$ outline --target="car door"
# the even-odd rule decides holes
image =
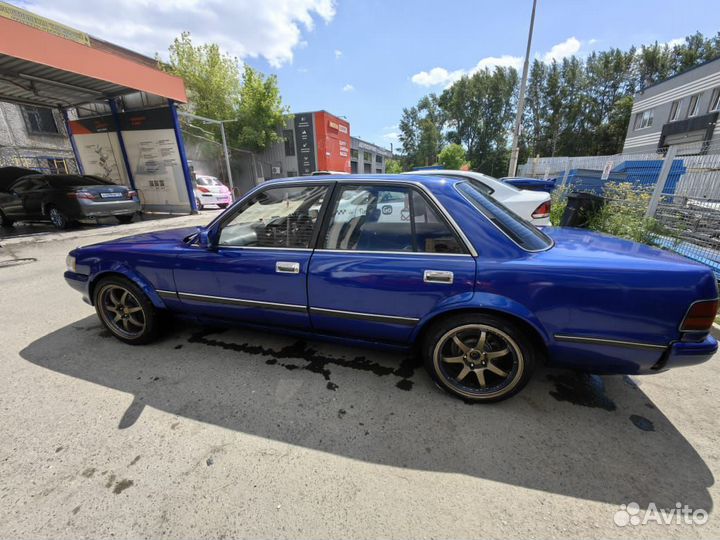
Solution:
[[[22,195],[22,201],[24,212],[27,216],[34,218],[40,218],[43,214],[43,203],[48,196],[51,189],[50,185],[44,177],[40,176],[34,176],[31,180],[30,184]]]
[[[473,293],[476,267],[474,258],[435,203],[419,188],[406,184],[363,183],[353,185],[338,183],[326,213],[325,222],[310,264],[308,280],[308,295],[312,325],[318,331],[381,341],[405,342],[421,318],[443,305],[466,302]],[[351,208],[347,201],[362,201],[362,208]]]
[[[328,192],[329,182],[308,182],[267,187],[257,192],[220,220],[210,231],[216,238],[216,245],[210,249],[191,244],[181,248],[174,271],[177,294],[183,310],[200,315],[240,320],[255,323],[306,328],[310,326],[307,308],[307,271],[312,252],[311,246],[319,226],[319,216]]]
[[[9,219],[18,220],[26,219],[34,217],[26,211],[25,205],[25,201],[28,195],[31,191],[34,185],[34,176],[29,176],[21,179],[14,183],[8,190],[9,194],[3,203],[2,207],[3,211]]]

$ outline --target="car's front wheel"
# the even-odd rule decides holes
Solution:
[[[521,390],[529,380],[535,365],[535,354],[531,341],[518,326],[502,318],[486,314],[459,314],[442,320],[430,328],[423,345],[424,364],[433,379],[442,389],[467,401],[476,402],[494,402],[509,398]]]
[[[221,203],[223,204],[218,204],[218,207],[221,209],[226,209],[228,207],[228,203]]]
[[[5,228],[9,228],[13,227],[14,223],[14,221],[13,220],[8,218],[1,210],[0,212],[0,227]]]
[[[142,291],[133,282],[118,276],[103,278],[94,288],[94,304],[98,315],[102,323],[112,334],[123,342],[135,345],[148,343],[157,337],[159,329],[159,315],[152,303]]]

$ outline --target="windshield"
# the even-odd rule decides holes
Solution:
[[[479,211],[520,247],[528,251],[540,251],[552,247],[552,240],[537,228],[521,218],[496,200],[486,195],[473,184],[469,182],[464,182],[457,185],[456,189]]]

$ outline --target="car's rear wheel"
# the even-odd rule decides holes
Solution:
[[[429,330],[423,345],[424,364],[433,379],[444,390],[467,401],[476,402],[494,402],[509,398],[521,390],[527,383],[534,369],[536,356],[531,341],[516,324],[499,317],[485,314],[461,314],[441,320]]]
[[[157,337],[159,329],[159,315],[152,303],[142,291],[137,286],[127,279],[117,276],[112,276],[101,280],[95,287],[94,300],[96,311],[102,323],[113,335],[123,342],[135,345],[148,343]]]
[[[130,214],[128,215],[121,215],[115,216],[118,222],[122,224],[126,224],[131,223],[134,217],[134,214]]]
[[[14,220],[10,219],[1,211],[0,212],[0,227],[7,228],[13,227],[14,223]]]
[[[204,207],[200,200],[196,198],[196,205],[198,210],[203,210],[204,208]]]
[[[68,217],[56,207],[53,206],[48,209],[48,215],[53,226],[57,229],[62,230],[67,229],[70,225],[70,221]]]

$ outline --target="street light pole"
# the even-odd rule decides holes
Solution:
[[[509,177],[515,176],[517,168],[517,164],[519,153],[519,140],[525,97],[525,91],[527,82],[529,67],[529,61],[536,9],[537,0],[533,0],[533,4],[529,31],[525,58],[523,68],[522,78],[519,92],[516,116],[513,132],[512,148],[510,162],[508,172]]]

